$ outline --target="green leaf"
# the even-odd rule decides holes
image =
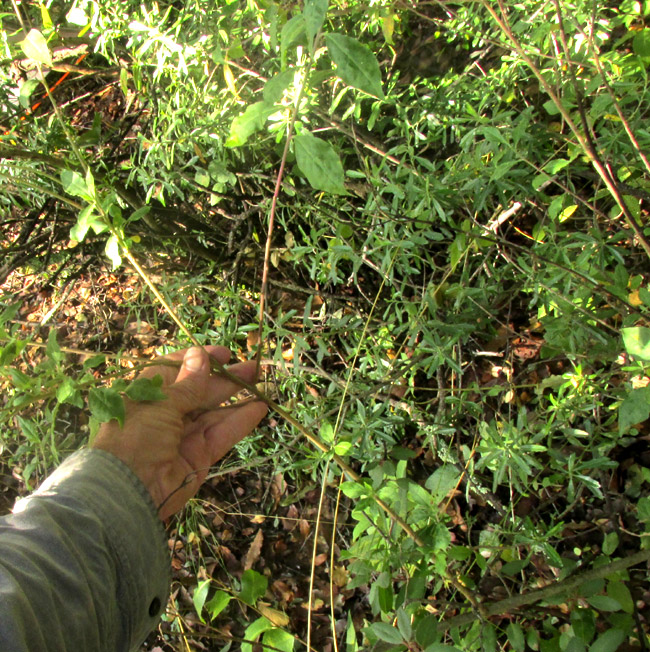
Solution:
[[[124,425],[125,413],[124,403],[120,393],[108,388],[100,388],[96,389],[91,389],[89,393],[89,408],[92,415],[98,421],[102,423],[111,421],[112,419],[116,419],[121,428]]]
[[[457,647],[440,643],[435,643],[425,648],[425,652],[462,652]]]
[[[517,652],[524,652],[526,646],[524,633],[520,625],[516,623],[510,623],[506,629],[506,633],[509,641],[513,649]]]
[[[615,652],[625,639],[627,635],[623,631],[616,629],[610,629],[599,636],[593,644],[589,647],[589,652]]]
[[[293,80],[296,73],[295,68],[290,68],[277,74],[266,82],[263,89],[263,97],[265,102],[269,104],[275,104],[281,100],[284,92]]]
[[[87,180],[74,170],[65,169],[61,171],[60,176],[61,182],[64,189],[70,195],[80,197],[90,202],[94,202],[94,198],[91,193],[94,188],[90,188],[87,183]]]
[[[576,637],[588,644],[592,639],[596,631],[595,616],[594,611],[590,609],[580,608],[576,608],[571,613],[571,623],[573,631]]]
[[[305,37],[306,31],[305,19],[302,13],[288,20],[282,28],[280,37],[281,55],[281,68],[283,71],[286,67],[287,50],[293,45],[299,42]]]
[[[398,629],[386,623],[378,622],[370,625],[369,629],[381,640],[393,644],[399,644],[403,643],[403,638]]]
[[[264,617],[260,617],[247,627],[244,634],[244,638],[247,641],[256,641],[260,634],[274,627],[270,621]],[[253,648],[251,643],[247,642],[241,642],[241,652],[252,652]]]
[[[39,436],[36,426],[33,421],[25,419],[20,416],[16,416],[17,421],[23,433],[28,441],[35,444],[38,444],[41,438]]]
[[[634,601],[629,589],[625,583],[618,581],[612,581],[608,583],[607,590],[607,595],[620,604],[623,611],[629,614],[634,613]]]
[[[619,433],[623,434],[633,425],[644,422],[650,417],[650,387],[644,387],[631,390],[627,397],[623,400],[619,407]]]
[[[48,357],[56,363],[61,362],[65,357],[57,341],[57,333],[55,329],[51,329],[48,336],[48,341],[46,349],[46,353]]]
[[[442,466],[434,471],[434,473],[429,477],[425,483],[425,487],[430,491],[435,502],[439,503],[446,498],[449,493],[456,487],[460,479],[460,473],[454,466]]]
[[[126,388],[125,392],[129,398],[135,401],[157,401],[164,400],[167,396],[161,389],[163,380],[160,374],[156,374],[152,379],[148,378],[137,378]]]
[[[344,171],[338,155],[332,145],[308,132],[295,136],[294,141],[296,160],[299,169],[306,177],[313,188],[336,194],[347,194],[344,185]]]
[[[623,328],[621,332],[625,349],[628,354],[644,361],[650,361],[650,328],[646,327],[630,327],[628,328]]]
[[[650,29],[646,28],[637,32],[634,37],[632,45],[635,54],[645,59],[650,57]]]
[[[76,385],[72,379],[65,377],[60,385],[58,386],[56,394],[56,398],[59,403],[65,403],[69,399],[74,396],[77,391]]]
[[[84,369],[94,368],[106,362],[106,356],[102,354],[98,354],[93,356],[86,359],[83,363]]]
[[[596,595],[591,597],[587,598],[587,601],[591,606],[600,611],[613,612],[621,610],[621,606],[619,602],[607,596],[600,595]]]
[[[241,590],[238,596],[242,601],[252,606],[256,604],[257,600],[265,594],[268,583],[268,579],[256,571],[249,569],[244,572],[241,579]]]
[[[202,616],[203,609],[210,586],[210,580],[203,580],[198,584],[193,593],[192,599],[197,614],[202,623],[206,623]]]
[[[36,79],[32,79],[24,82],[20,88],[19,101],[20,104],[23,108],[28,109],[30,108],[31,104],[30,98],[33,92],[40,82]]]
[[[262,129],[270,115],[276,111],[275,107],[270,105],[265,102],[257,102],[247,107],[244,113],[234,119],[231,125],[229,136],[225,143],[225,147],[238,147],[244,144],[253,133]]]
[[[548,173],[550,176],[555,174],[567,166],[570,162],[569,160],[560,158],[553,160],[548,163],[542,168],[544,172]]]
[[[151,206],[143,206],[138,209],[129,216],[128,221],[131,222],[137,221],[149,214],[151,210]]]
[[[398,628],[401,634],[403,639],[407,641],[411,640],[413,634],[411,622],[411,617],[405,610],[401,608],[396,611],[396,617]]]
[[[80,213],[75,224],[70,231],[70,238],[78,242],[82,242],[91,226],[100,225],[104,224],[100,217],[94,212],[95,208],[94,204],[88,204]],[[96,232],[96,228],[92,229]]]
[[[586,652],[586,646],[584,642],[579,638],[574,636],[569,639],[566,647],[563,652]]]
[[[220,590],[215,593],[212,599],[205,604],[205,608],[209,614],[211,619],[217,618],[220,613],[227,607],[233,597],[224,591]]]
[[[341,484],[341,490],[344,495],[349,498],[355,499],[359,498],[363,496],[367,496],[372,494],[372,490],[369,486],[364,483],[360,483],[353,481],[347,481]]]
[[[425,648],[433,643],[437,637],[437,625],[439,621],[439,618],[431,614],[427,614],[417,624],[415,631],[415,640],[421,647]]]
[[[117,269],[122,263],[122,258],[120,254],[120,248],[119,243],[115,235],[111,235],[107,241],[105,247],[105,253],[111,261],[113,270]]]
[[[370,48],[351,37],[339,34],[331,33],[325,36],[328,51],[332,60],[337,66],[337,74],[346,84],[381,99],[385,98],[381,82],[381,73],[378,62]]]
[[[303,13],[309,50],[313,54],[314,39],[323,25],[326,16],[328,5],[328,0],[305,0]]]
[[[263,638],[263,645],[270,648],[274,648],[283,652],[292,652],[294,648],[295,638],[289,633],[281,629],[275,628],[265,632]]]
[[[650,497],[641,497],[637,504],[637,515],[638,519],[644,522],[650,522]]]
[[[31,29],[24,40],[20,42],[20,46],[27,57],[48,67],[52,67],[52,61],[46,39],[40,31],[35,29]]]
[[[618,546],[619,542],[619,538],[617,532],[610,532],[605,535],[602,547],[602,550],[605,555],[609,555],[613,554]]]

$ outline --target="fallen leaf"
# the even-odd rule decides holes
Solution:
[[[252,568],[253,564],[259,559],[263,542],[263,533],[261,529],[259,529],[244,558],[243,565],[244,570],[248,570]]]
[[[275,627],[286,627],[290,621],[289,617],[284,613],[272,608],[264,602],[258,601],[257,608],[261,615],[268,619]]]
[[[311,529],[308,521],[304,519],[300,519],[299,524],[299,529],[302,536],[306,538],[310,533]]]
[[[314,559],[314,565],[317,566],[322,565],[326,561],[328,557],[327,553],[322,553],[317,555]]]
[[[283,474],[279,473],[274,476],[270,489],[272,496],[275,502],[276,506],[286,491],[287,485],[284,479]]]
[[[347,569],[342,566],[336,566],[331,574],[332,579],[335,585],[339,587],[343,587],[347,585],[349,580],[348,575]]]

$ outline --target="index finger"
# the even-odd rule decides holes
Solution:
[[[157,375],[161,375],[163,379],[163,386],[171,385],[175,382],[181,367],[184,356],[187,349],[182,349],[151,360],[152,364],[144,368],[137,377],[152,378]],[[227,364],[231,356],[231,351],[226,347],[214,345],[207,345],[203,347],[210,356],[215,358],[219,363],[223,365]]]

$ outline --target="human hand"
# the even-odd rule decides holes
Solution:
[[[162,391],[168,396],[164,400],[152,402],[134,402],[126,399],[126,416],[123,429],[114,420],[101,426],[91,446],[110,452],[128,465],[149,490],[163,520],[180,510],[191,497],[195,495],[213,464],[224,456],[235,444],[251,432],[266,414],[267,406],[260,401],[248,402],[240,406],[220,408],[219,405],[241,390],[236,383],[221,376],[211,374],[209,356],[213,356],[222,365],[227,364],[231,353],[226,347],[208,346],[204,350],[198,347],[176,352],[164,357],[163,361],[182,363],[181,367],[162,364],[148,367],[141,373],[141,377],[153,378],[157,373],[163,377]],[[228,369],[232,374],[249,383],[254,382],[256,371],[255,361],[233,364]]]

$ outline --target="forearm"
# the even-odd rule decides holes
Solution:
[[[107,452],[86,450],[69,458],[32,496],[19,501],[12,515],[0,519],[0,649],[13,651],[72,652],[87,650],[102,652],[125,652],[137,648],[156,624],[166,603],[170,581],[169,560],[164,531],[147,490],[124,464]]]

